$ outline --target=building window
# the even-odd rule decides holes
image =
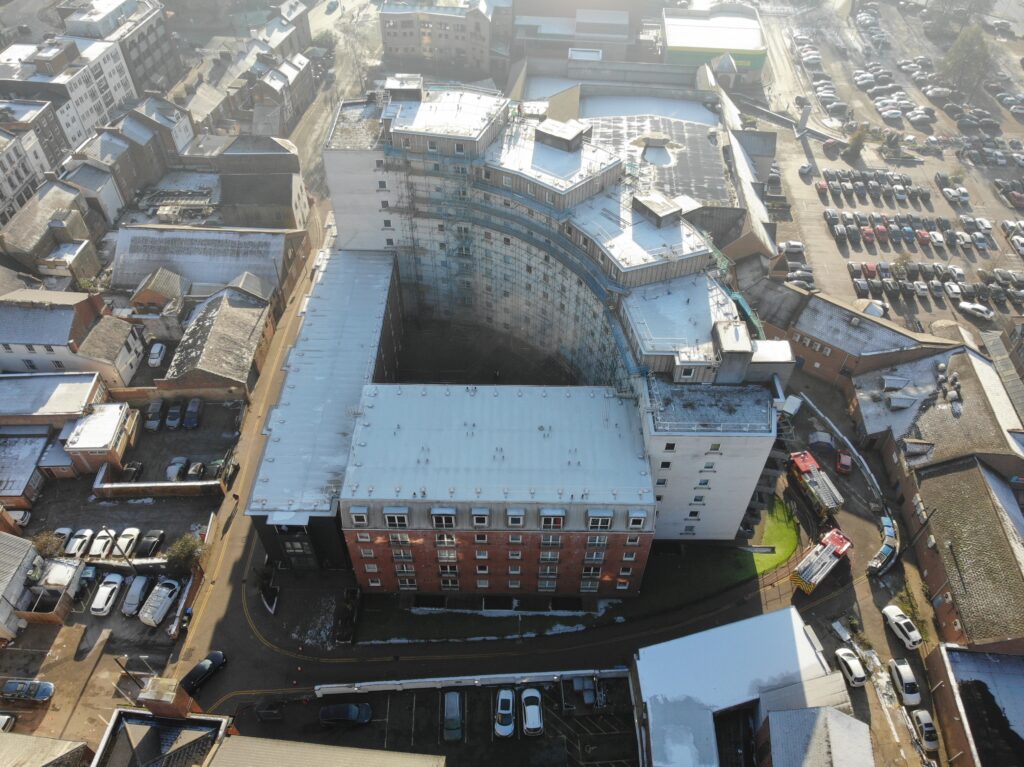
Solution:
[[[456,540],[454,534],[444,533],[435,534],[435,545],[438,547],[454,547],[456,544]]]
[[[508,568],[508,575],[520,575],[522,569],[520,565],[510,565]]]
[[[360,548],[360,556],[364,558],[375,558],[375,553],[372,548]]]
[[[592,513],[588,513],[588,529],[593,530],[609,530],[611,527],[613,519],[612,515],[610,512],[606,515],[596,516]]]
[[[703,467],[703,471],[713,471],[715,468],[715,463],[713,462],[705,462]]]
[[[685,525],[683,530],[684,534],[694,534],[695,530],[695,525]]]
[[[415,577],[398,577],[398,585],[400,590],[415,590],[417,587],[417,582]]]
[[[540,544],[542,547],[553,548],[559,548],[561,545],[561,539],[559,535],[555,534],[544,534],[541,538]]]
[[[636,552],[623,552],[623,561],[636,561]],[[688,526],[692,530],[692,526]]]
[[[541,529],[548,530],[561,530],[564,526],[564,512],[560,510],[541,510]]]
[[[555,562],[559,561],[560,556],[560,552],[556,551],[541,551],[540,554],[540,562]]]
[[[393,561],[412,561],[413,559],[412,551],[409,549],[396,549],[392,550]]]
[[[13,352],[12,346],[9,344],[5,343],[1,345],[4,351],[9,353]]]
[[[368,579],[368,587],[381,587],[381,579],[376,577]]]
[[[412,574],[415,572],[415,568],[411,565],[402,563],[395,565],[395,569],[396,573],[403,574]]]
[[[660,487],[664,487],[667,486],[667,479],[665,478],[658,478],[656,481],[656,486]]]
[[[376,159],[375,162],[375,167],[379,169],[384,167],[384,160],[382,159]]]
[[[691,510],[688,514],[688,518],[693,519],[699,519],[700,515],[700,511],[698,510]]]
[[[408,149],[411,147],[411,142],[409,138],[403,138],[402,143],[403,148]]]
[[[371,535],[368,533],[357,533],[357,542],[365,543],[371,541]]]
[[[616,590],[628,590],[630,587],[630,582],[627,580],[620,579],[616,581]]]
[[[44,343],[44,350],[48,353],[54,353],[54,348],[50,345],[45,345]]]
[[[715,453],[716,452],[720,452],[721,448],[721,443],[712,443],[709,448],[709,452]]]
[[[701,494],[696,494],[693,498],[692,504],[703,504],[704,502],[705,496]]]
[[[640,536],[636,535],[629,535],[626,540],[626,546],[640,546]]]
[[[365,572],[370,573],[378,573],[378,565],[374,563],[368,563],[364,565]]]
[[[489,588],[489,579],[477,579],[476,584],[478,589],[485,589]]]
[[[587,537],[587,547],[594,548],[602,548],[607,546],[608,542],[608,535],[591,535]]]
[[[668,452],[674,452],[676,447],[676,443],[672,442],[667,442],[665,445],[665,451]]]
[[[601,567],[597,565],[584,565],[582,569],[582,573],[583,577],[593,577],[595,578],[600,577],[601,571]]]
[[[471,513],[472,517],[472,523],[474,527],[486,527],[489,523],[489,510],[485,509],[472,509]]]
[[[511,188],[512,184],[512,180],[511,177],[506,175],[507,176],[503,176],[502,182],[504,187]]]
[[[436,141],[430,140],[428,142],[428,151],[435,152],[439,149]]]
[[[396,244],[395,243],[393,238],[386,238],[385,243],[387,248],[388,247],[392,247]]]
[[[475,559],[480,560],[485,560],[489,558],[489,552],[486,550],[479,549],[474,552]]]
[[[389,209],[389,201],[385,200],[381,200],[381,209]]]
[[[521,588],[521,581],[516,579],[508,580],[508,588],[511,590],[516,590]]]
[[[457,562],[457,551],[453,549],[439,549],[437,552],[437,558],[439,562]]]
[[[587,551],[584,557],[584,561],[587,562],[596,563],[603,562],[605,558],[605,551]]]
[[[392,546],[408,546],[410,543],[410,538],[408,534],[400,534],[389,534],[389,544]]]
[[[662,461],[660,464],[660,469],[667,470],[671,468],[671,462],[669,461]]]
[[[465,154],[465,148],[464,143],[456,142],[454,150],[456,154]]]
[[[557,582],[554,580],[540,580],[538,583],[538,591],[554,591],[557,586]]]
[[[523,536],[520,534],[510,534],[508,537],[508,544],[522,544],[523,540]]]
[[[407,513],[391,513],[389,514],[385,514],[385,524],[387,528],[396,529],[401,529],[408,528],[408,517]]]
[[[619,577],[631,577],[633,573],[633,567],[621,567],[619,571]]]
[[[518,560],[522,559],[522,550],[508,550],[508,558],[511,560]]]
[[[525,519],[525,510],[521,509],[509,509],[506,515],[506,519],[508,527],[523,527]]]
[[[557,577],[558,573],[558,565],[544,565],[539,568],[539,575],[549,577]]]
[[[441,513],[434,511],[436,512],[432,512],[432,521],[434,529],[453,529],[455,526],[455,513]]]
[[[35,349],[34,345],[30,344],[25,344],[27,352],[31,353],[35,353]]]
[[[387,188],[387,183],[385,180],[381,180],[379,181],[378,182],[378,190],[386,190]]]
[[[443,565],[439,565],[439,572],[442,576],[447,575],[458,575],[458,565],[445,564]]]
[[[64,370],[65,366],[63,362],[54,359],[51,363],[54,369],[60,370]]]
[[[700,479],[698,482],[698,488],[710,488],[710,479]]]
[[[585,593],[588,592],[597,592],[599,585],[599,581],[596,579],[583,579],[581,582],[580,591]]]
[[[459,579],[456,577],[441,577],[441,588],[444,590],[459,590]]]
[[[392,225],[392,220],[388,219],[384,219],[383,224],[383,225],[385,229],[389,229],[393,228]]]
[[[26,368],[30,370],[36,370],[37,367],[34,361],[26,358],[23,362]]]
[[[646,520],[646,512],[642,510],[633,510],[629,512],[628,519],[628,526],[630,530],[644,529]]]
[[[476,534],[474,537],[474,544],[480,544],[484,545],[488,543],[488,538],[487,534]]]

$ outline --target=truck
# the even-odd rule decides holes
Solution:
[[[790,581],[798,588],[806,594],[811,594],[843,558],[853,545],[851,541],[837,528],[833,528],[826,533],[815,547],[809,551],[790,575]]]
[[[832,480],[822,468],[814,456],[808,451],[791,453],[788,474],[790,487],[798,492],[814,510],[822,520],[828,519],[842,508],[844,499]]]

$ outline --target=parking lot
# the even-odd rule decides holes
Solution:
[[[280,721],[258,722],[251,711],[240,715],[235,723],[243,734],[260,734],[265,737],[294,737],[328,744],[445,755],[450,767],[476,767],[480,765],[550,767],[601,765],[608,767],[627,767],[637,764],[635,735],[625,679],[600,680],[608,694],[607,705],[600,709],[570,703],[573,694],[571,682],[532,685],[542,693],[544,733],[538,737],[524,737],[521,727],[521,711],[517,703],[515,733],[506,739],[494,735],[494,710],[497,687],[462,688],[464,736],[461,742],[447,743],[443,740],[442,713],[444,690],[430,689],[381,692],[326,697],[312,705],[286,705]],[[370,703],[374,717],[368,725],[345,727],[323,727],[317,721],[318,706],[340,703]],[[560,685],[568,689],[564,707]]]

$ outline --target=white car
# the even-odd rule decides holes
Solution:
[[[785,241],[779,244],[780,253],[789,254],[803,254],[805,249],[803,243],[799,241]]]
[[[111,573],[106,575],[97,589],[90,611],[94,616],[105,616],[109,614],[115,602],[125,578],[121,574]]]
[[[15,510],[11,509],[6,511],[12,522],[20,528],[25,528],[29,523],[31,519],[31,512],[26,510]]]
[[[511,737],[515,732],[515,695],[513,689],[503,688],[498,691],[495,707],[494,728],[495,735],[499,737]]]
[[[861,662],[855,653],[851,650],[847,648],[841,648],[835,651],[836,662],[851,687],[863,687],[866,683],[867,679],[867,675]]]
[[[979,230],[984,233],[988,233],[992,231],[993,226],[990,220],[982,217],[975,218],[975,222]]]
[[[933,752],[938,750],[939,745],[937,732],[931,716],[929,712],[923,709],[918,709],[913,711],[911,715],[918,738],[920,739],[922,748],[926,751]]]
[[[907,194],[904,186],[898,184],[893,186],[893,192],[895,199],[899,201],[903,201],[907,199]]]
[[[957,203],[961,200],[957,191],[958,190],[948,187],[944,187],[941,191],[944,197],[948,202],[953,203]]]
[[[896,605],[888,605],[881,610],[888,626],[909,651],[921,646],[922,638],[917,628],[907,615]]]
[[[958,307],[959,311],[965,314],[971,315],[984,320],[992,320],[995,316],[995,312],[991,309],[979,303],[965,302],[959,302]]]
[[[53,533],[61,542],[65,546],[66,546],[73,533],[73,529],[68,527],[62,527],[54,530]]]
[[[108,557],[112,549],[115,539],[114,532],[108,529],[103,529],[96,534],[89,549],[88,556],[91,557],[104,558]]]
[[[915,292],[917,296],[923,297],[927,297],[929,293],[929,289],[927,283],[923,281],[919,280],[913,283]]]
[[[529,688],[522,691],[520,696],[522,709],[522,726],[523,734],[527,736],[540,736],[544,730],[540,691],[534,688]]]
[[[148,358],[148,366],[152,368],[158,368],[162,363],[167,351],[167,347],[163,343],[157,342],[151,346]]]
[[[930,242],[933,247],[945,247],[945,241],[941,233],[937,231],[932,231],[928,233]]]
[[[969,191],[963,186],[956,187],[956,191],[959,201],[964,204],[968,203],[970,199]]]
[[[1020,256],[1024,257],[1024,236],[1020,235],[1014,235],[1010,240],[1011,244]]]
[[[140,528],[126,528],[117,538],[113,550],[114,555],[117,557],[129,558],[133,552],[141,534]]]
[[[966,276],[964,271],[961,267],[954,265],[949,265],[948,268],[952,276],[953,282],[962,283],[966,281]]]
[[[971,236],[973,243],[980,250],[988,250],[988,241],[985,235],[981,232],[974,232]]]
[[[94,531],[90,529],[80,529],[71,536],[65,549],[65,554],[76,558],[80,558],[84,556],[93,537]]]
[[[903,113],[896,109],[886,109],[879,114],[883,119],[890,120],[895,120],[899,119],[903,117]]]
[[[903,706],[911,706],[920,704],[921,700],[920,690],[912,669],[906,659],[892,659],[889,663],[889,670],[893,686]]]
[[[944,283],[944,290],[950,298],[954,300],[960,300],[962,293],[961,289],[957,283],[950,281]]]

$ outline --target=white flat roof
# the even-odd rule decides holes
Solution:
[[[635,403],[616,396],[609,387],[471,386],[447,385],[371,385],[364,388],[341,498],[346,499],[410,499],[414,497],[450,502],[461,501],[496,503],[569,503],[652,504],[652,482]]]
[[[710,257],[711,251],[703,235],[685,219],[659,228],[642,213],[632,208],[632,191],[617,185],[587,200],[573,208],[572,222],[600,245],[623,271],[650,266],[658,263],[701,255]],[[694,201],[681,197],[675,199],[685,211],[698,207]]]
[[[99,450],[108,448],[114,441],[118,433],[120,425],[127,416],[129,406],[125,403],[108,403],[94,406],[91,413],[79,419],[73,431],[66,441],[65,448],[78,451],[87,450]]]
[[[714,279],[703,272],[634,289],[622,302],[627,316],[644,354],[671,354],[692,360],[711,361],[715,355],[712,331],[715,321],[739,320],[739,314],[727,291]]]
[[[764,692],[796,683],[826,676],[829,672],[806,633],[803,621],[795,608],[790,607],[641,649],[637,654],[636,663],[642,699],[646,705],[653,762],[658,767],[718,767],[718,759],[713,716],[715,712],[755,700]]]
[[[568,152],[536,141],[534,134],[535,124],[520,123],[508,127],[502,140],[496,141],[489,146],[484,156],[488,165],[519,174],[559,191],[564,191],[605,170],[621,163],[621,159],[606,150],[584,141],[578,151]]]
[[[48,438],[44,436],[0,436],[0,496],[19,496],[23,494],[35,470],[37,463],[47,444]]]
[[[725,12],[712,12],[709,17],[664,15],[665,42],[669,49],[687,49],[761,52],[767,48],[758,18]]]
[[[286,376],[279,401],[268,417],[265,433],[268,437],[246,514],[269,514],[276,524],[300,524],[303,516],[330,516],[345,474],[354,420],[364,386],[372,381],[393,269],[393,258],[390,254],[340,251],[322,255],[306,305],[301,329],[284,366]]]
[[[423,92],[422,101],[394,101],[383,112],[383,118],[393,117],[392,131],[398,133],[406,132],[474,139],[481,135],[503,109],[507,108],[509,100],[499,95],[466,90],[429,90]]]
[[[91,400],[98,378],[98,373],[45,373],[37,374],[0,375],[0,416],[12,416],[27,415],[42,416],[63,415],[76,416],[82,413]]]

